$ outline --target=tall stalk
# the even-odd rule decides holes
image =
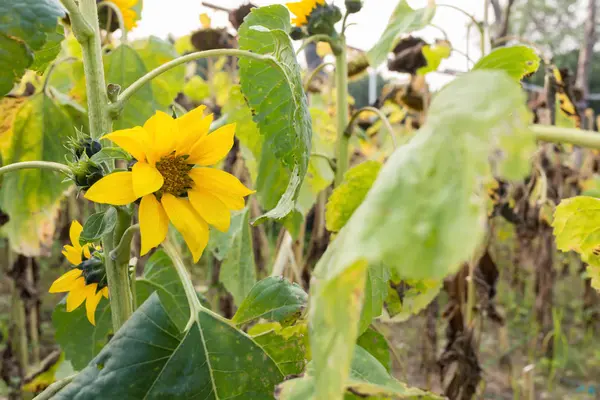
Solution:
[[[346,133],[346,129],[349,120],[348,111],[348,81],[347,52],[345,38],[342,36],[340,40],[340,48],[336,55],[336,67],[335,72],[337,115],[337,164],[335,180],[335,186],[338,186],[342,181],[349,164],[349,156],[348,152],[349,144],[349,137]]]

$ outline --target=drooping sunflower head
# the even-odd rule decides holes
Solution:
[[[297,27],[302,27],[308,23],[308,18],[313,10],[319,5],[325,4],[325,0],[301,0],[301,1],[290,3],[286,3],[286,5],[290,11],[296,16],[292,18],[292,24]]]
[[[110,0],[110,4],[111,3],[118,8],[123,18],[123,22],[127,30],[131,30],[137,26],[137,22],[138,16],[136,10],[134,9],[137,4],[139,0]],[[111,31],[118,27],[118,22],[117,18],[113,14],[111,27]],[[103,19],[101,13],[100,17],[101,21]],[[104,8],[109,11],[109,7]]]
[[[68,292],[66,303],[67,313],[77,309],[84,301],[86,304],[86,311],[88,320],[95,326],[95,312],[102,296],[108,298],[109,294],[107,284],[106,273],[102,255],[99,247],[94,247],[90,244],[80,245],[79,240],[83,228],[78,221],[73,221],[70,230],[70,237],[72,244],[64,246],[63,254],[72,265],[76,266],[54,281],[49,290],[50,293],[61,293]]]
[[[223,232],[229,230],[231,210],[241,210],[245,205],[244,197],[254,192],[242,184],[236,177],[218,169],[206,167],[215,164],[225,157],[233,145],[235,129],[235,124],[226,125],[208,134],[214,116],[203,114],[205,107],[201,106],[176,119],[163,112],[158,112],[141,127],[116,131],[104,136],[131,154],[135,161],[130,171],[115,172],[104,177],[92,186],[85,195],[86,199],[99,203],[117,205],[125,205],[140,199],[139,212],[142,256],[165,240],[170,222],[181,233],[189,248],[195,261],[199,259],[208,241],[208,224]]]

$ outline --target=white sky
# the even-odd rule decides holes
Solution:
[[[144,0],[142,16],[137,28],[130,33],[130,38],[138,38],[153,35],[164,38],[171,34],[176,37],[186,35],[200,27],[199,14],[206,13],[210,16],[215,27],[229,27],[228,18],[226,13],[204,7],[201,0]],[[348,29],[348,44],[360,49],[368,49],[377,41],[384,29],[391,13],[398,0],[364,0],[364,7],[359,13],[351,16],[350,21],[358,24]],[[453,9],[438,7],[433,23],[446,31],[454,48],[467,52],[467,26],[470,21],[465,15]],[[437,2],[455,5],[474,15],[480,20],[483,15],[483,0],[446,0]],[[443,62],[440,67],[465,71],[467,62],[464,56],[454,53],[451,57]],[[471,59],[475,60],[480,57],[478,31],[471,28],[469,52]],[[433,90],[449,81],[452,77],[432,72],[427,76]],[[429,27],[418,34],[429,42],[444,37],[439,30]],[[247,1],[241,0],[209,0],[210,3],[233,9]],[[267,0],[251,0],[255,5],[284,4],[287,1]],[[427,0],[407,0],[413,8],[424,7]],[[338,6],[343,7],[344,0],[333,0]]]

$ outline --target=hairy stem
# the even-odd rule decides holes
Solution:
[[[351,136],[354,128],[355,123],[361,113],[366,112],[371,112],[375,113],[385,126],[391,138],[393,144],[394,150],[397,146],[397,142],[394,134],[392,125],[388,119],[382,111],[374,107],[367,106],[360,109],[353,114],[351,119],[345,131],[347,136]]]
[[[60,163],[44,161],[28,161],[26,162],[20,162],[7,165],[0,168],[0,175],[25,169],[42,169],[51,170],[69,175],[71,172],[68,166]]]
[[[348,152],[349,142],[349,138],[345,132],[348,125],[348,92],[347,61],[347,52],[345,38],[343,37],[339,40],[341,41],[340,52],[336,56],[336,66],[335,73],[336,83],[337,123],[337,166],[335,180],[335,186],[338,186],[342,181],[349,164],[349,156]]]
[[[56,394],[66,386],[72,381],[73,381],[78,374],[74,374],[53,383],[49,386],[41,393],[32,400],[48,400],[54,397],[55,393]]]
[[[111,312],[113,328],[115,332],[126,322],[133,313],[133,298],[129,282],[128,263],[123,263],[119,260],[114,260],[110,257],[105,257],[105,264],[107,276],[107,282],[110,296]],[[104,236],[102,241],[105,254],[111,254],[113,251],[113,232],[110,232]]]
[[[182,56],[161,65],[140,78],[123,91],[120,94],[115,102],[111,104],[110,108],[113,113],[119,113],[127,100],[138,90],[151,80],[175,67],[190,61],[205,58],[223,56],[227,56],[244,57],[260,61],[267,62],[283,71],[282,66],[278,63],[276,59],[269,55],[262,55],[243,50],[235,49],[214,49],[192,53]]]

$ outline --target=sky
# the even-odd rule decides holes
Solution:
[[[165,39],[169,34],[178,37],[189,34],[200,26],[199,17],[204,12],[210,16],[214,27],[229,27],[228,17],[226,13],[205,7],[200,0],[144,0],[142,18],[137,27],[130,34],[130,38],[139,38],[154,35]],[[351,16],[349,21],[357,24],[347,30],[348,45],[367,51],[380,37],[398,0],[364,0],[364,7],[360,12]],[[454,48],[467,53],[467,27],[470,21],[466,16],[455,10],[439,6],[432,23],[446,32]],[[483,0],[448,0],[436,2],[451,4],[461,8],[479,19],[483,17]],[[467,61],[464,55],[453,53],[449,59],[443,61],[439,69],[467,70]],[[468,52],[471,59],[476,60],[480,57],[478,31],[471,28]],[[432,73],[428,75],[428,80],[433,90],[447,83],[453,77],[438,73]],[[429,27],[417,34],[428,42],[443,38],[442,32],[435,28]],[[233,9],[247,2],[244,0],[208,0],[209,3],[217,4],[222,7]],[[285,4],[286,1],[262,0],[251,0],[258,6],[273,4]],[[427,0],[407,0],[413,8],[426,6]],[[333,2],[342,8],[344,0],[334,0]]]

